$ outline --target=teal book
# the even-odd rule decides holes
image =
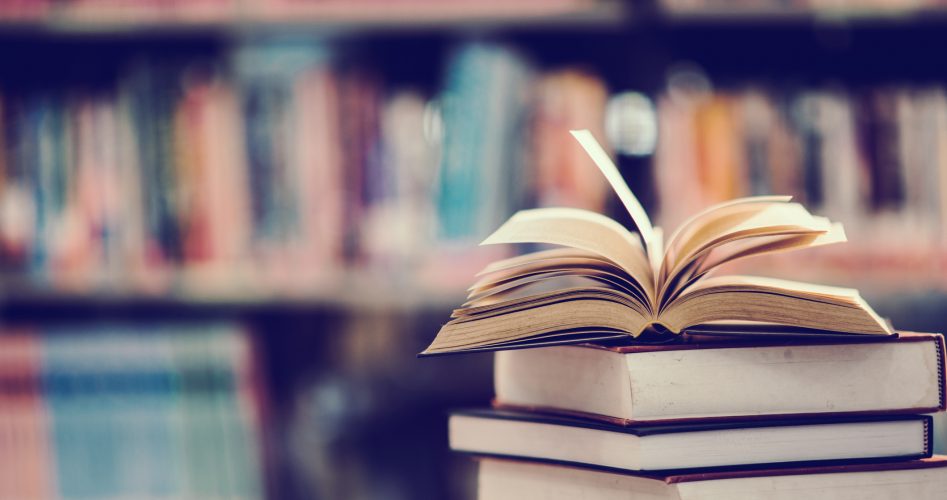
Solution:
[[[521,158],[519,130],[525,129],[527,85],[530,73],[528,63],[515,52],[501,45],[482,43],[473,43],[459,47],[448,66],[442,103],[442,113],[444,125],[444,139],[437,197],[440,237],[448,241],[468,241],[481,239],[516,209],[523,190],[523,184],[517,173],[523,170],[519,165]]]
[[[114,408],[103,390],[107,382],[100,368],[91,344],[74,327],[67,331],[53,330],[46,333],[43,356],[43,377],[46,394],[52,445],[54,450],[58,492],[61,498],[100,498],[113,497],[119,493],[115,470],[119,470],[120,456],[116,445],[121,439],[122,430],[116,425]]]
[[[280,246],[299,238],[305,214],[301,213],[300,189],[302,161],[294,152],[294,144],[308,139],[299,130],[298,104],[295,100],[294,93],[298,80],[306,71],[324,64],[327,56],[321,44],[307,41],[278,40],[270,42],[248,45],[240,48],[235,54],[233,64],[236,75],[244,121],[244,137],[253,237],[259,244]]]
[[[178,455],[170,418],[172,406],[170,368],[161,337],[139,335],[122,326],[97,327],[89,331],[76,331],[74,326],[65,331],[48,332],[44,345],[44,371],[59,491],[63,498],[162,498],[175,496],[179,487],[178,473],[175,469]]]

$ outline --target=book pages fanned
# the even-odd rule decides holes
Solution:
[[[894,331],[860,296],[856,290],[748,276],[710,276],[723,264],[760,255],[804,249],[846,241],[842,224],[813,214],[787,196],[754,196],[711,206],[682,223],[666,242],[605,151],[587,129],[571,132],[609,183],[636,226],[634,233],[606,215],[573,208],[545,208],[519,211],[485,240],[482,244],[510,244],[531,243],[557,246],[493,263],[479,273],[465,303],[455,311],[422,355],[519,348],[542,345],[586,342],[594,339],[635,338],[647,330],[669,335],[726,324],[737,324],[740,328],[722,328],[748,335],[787,328],[808,336],[831,335],[891,336]]]

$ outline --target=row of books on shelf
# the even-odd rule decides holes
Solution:
[[[823,87],[789,89],[756,87],[711,91],[705,85],[672,85],[658,101],[659,143],[654,163],[662,226],[673,227],[700,208],[735,197],[768,194],[791,195],[817,213],[844,222],[849,240],[859,248],[828,248],[804,257],[813,269],[835,268],[849,276],[861,268],[876,267],[880,279],[908,270],[926,285],[943,277],[947,264],[947,95],[943,86],[887,86],[863,89]],[[760,259],[758,268],[778,272],[798,269],[798,259]]]
[[[455,285],[497,254],[469,250],[515,210],[529,206],[569,206],[601,212],[609,199],[603,179],[588,175],[589,160],[567,136],[569,128],[587,128],[619,152],[619,161],[653,153],[653,182],[629,170],[631,185],[658,203],[661,226],[674,228],[686,215],[715,202],[750,194],[791,194],[819,213],[844,222],[855,248],[827,249],[808,256],[811,270],[838,269],[842,282],[867,266],[879,268],[879,280],[898,281],[907,268],[929,285],[945,273],[947,234],[947,97],[942,87],[915,87],[710,90],[672,73],[655,106],[641,93],[612,93],[599,75],[573,68],[539,69],[526,57],[505,45],[484,42],[460,44],[448,55],[440,88],[433,91],[388,81],[378,68],[346,58],[317,43],[275,42],[238,47],[229,58],[194,61],[143,60],[129,66],[116,84],[105,88],[25,88],[0,84],[2,159],[0,163],[0,263],[5,271],[39,285],[84,289],[114,288],[159,291],[179,286],[215,291],[252,283],[261,290],[301,292],[346,268]],[[760,259],[768,274],[781,272],[778,261]]]
[[[163,290],[183,275],[199,285],[248,283],[280,290],[302,289],[344,266],[414,273],[443,248],[468,248],[528,200],[600,209],[605,199],[604,182],[577,173],[578,146],[562,140],[568,128],[590,123],[600,135],[608,93],[600,77],[569,68],[540,74],[518,52],[497,44],[473,43],[458,46],[447,61],[442,89],[434,93],[385,84],[384,76],[363,65],[338,60],[321,45],[289,42],[242,46],[227,60],[180,61],[148,60],[131,65],[116,85],[105,88],[1,89],[3,158],[0,162],[0,259],[5,270],[38,283],[66,287],[108,287],[118,285]]]
[[[202,325],[113,325],[44,327],[43,331],[6,327],[0,336],[0,399],[3,409],[0,419],[0,477],[0,495],[4,498],[228,498],[255,499],[264,497],[262,446],[262,404],[251,342],[241,329],[227,324]]]

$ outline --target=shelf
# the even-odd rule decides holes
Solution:
[[[423,313],[440,314],[446,319],[450,312],[464,302],[465,289],[482,262],[464,269],[455,268],[448,274],[443,266],[428,271],[395,276],[383,271],[350,270],[313,280],[311,286],[292,288],[276,286],[248,276],[226,280],[195,273],[178,275],[171,286],[155,287],[97,288],[39,287],[28,282],[8,277],[0,281],[0,318],[46,319],[61,316],[166,316],[170,315],[221,316],[250,315],[260,313],[302,314],[315,313]],[[907,297],[947,297],[942,271],[947,268],[947,255],[919,255],[909,260],[887,251],[847,254],[810,252],[809,256],[784,256],[762,257],[723,269],[721,273],[749,274],[851,287],[876,300],[903,299]],[[870,277],[856,269],[871,269]]]
[[[144,36],[211,36],[234,37],[262,35],[322,35],[327,36],[373,32],[426,31],[475,31],[578,28],[583,29],[632,29],[643,27],[662,29],[762,24],[795,26],[848,24],[899,27],[921,24],[935,25],[947,24],[947,8],[933,6],[888,8],[866,8],[748,7],[736,9],[697,8],[691,9],[659,8],[652,12],[629,9],[630,2],[618,0],[511,0],[507,2],[398,2],[397,7],[386,7],[384,3],[366,2],[364,6],[340,1],[305,3],[290,10],[271,12],[237,8],[227,11],[168,12],[161,10],[150,11],[54,8],[49,14],[7,18],[0,10],[0,35],[26,35],[42,37],[73,36],[132,38]]]
[[[853,8],[761,7],[748,7],[739,9],[672,9],[662,11],[658,16],[662,22],[670,26],[679,25],[689,25],[774,24],[797,25],[869,24],[894,26],[918,23],[942,23],[947,21],[947,9],[935,7],[868,8],[861,9]]]
[[[288,292],[245,283],[228,285],[176,287],[162,292],[151,292],[141,289],[68,290],[39,287],[7,279],[0,288],[0,318],[55,318],[59,316],[94,316],[98,314],[112,315],[116,313],[166,315],[170,314],[227,315],[275,312],[285,313],[332,312],[442,312],[445,316],[463,300],[463,287],[459,284],[426,282],[419,280],[401,280],[361,271],[352,271],[322,280],[313,286]]]
[[[373,2],[354,8],[352,3],[334,1],[304,4],[290,11],[270,12],[239,11],[190,14],[156,11],[152,12],[55,9],[52,13],[30,19],[3,19],[0,12],[0,34],[100,36],[181,35],[214,35],[233,36],[262,34],[339,34],[368,31],[440,30],[455,31],[524,28],[602,27],[623,25],[625,18],[625,4],[617,0],[581,0],[519,1],[513,0],[508,2],[399,2],[396,8]]]

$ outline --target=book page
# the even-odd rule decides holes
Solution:
[[[643,248],[635,236],[617,222],[603,215],[584,210],[564,208],[545,208],[520,211],[480,244],[542,243],[567,246],[595,253],[611,260],[627,272],[629,277],[641,284],[643,289],[652,300],[655,295],[655,288],[652,269]]]
[[[462,322],[480,320],[487,317],[501,316],[513,311],[528,309],[559,302],[568,302],[580,299],[604,300],[621,304],[624,308],[632,309],[646,315],[650,316],[637,301],[610,286],[590,284],[582,286],[540,292],[492,304],[486,304],[469,307],[462,307],[454,310],[451,315],[452,321]]]
[[[512,281],[516,281],[529,277],[555,273],[602,276],[606,275],[616,282],[620,283],[620,288],[627,290],[629,294],[638,295],[642,303],[649,303],[648,298],[640,284],[629,278],[626,272],[613,262],[598,255],[569,248],[535,252],[495,262],[478,274],[478,279],[467,289],[469,298],[478,293],[482,293],[497,287],[501,287]],[[486,269],[493,269],[489,273]]]
[[[687,327],[719,321],[747,321],[771,323],[789,326],[862,334],[876,334],[887,335],[893,333],[886,322],[876,314],[854,289],[834,287],[769,278],[746,276],[725,276],[700,280],[660,313],[658,321],[676,333]]]
[[[721,265],[751,256],[780,252],[798,249],[810,248],[843,242],[847,241],[843,226],[839,223],[831,223],[828,231],[821,233],[810,233],[785,237],[769,238],[752,238],[745,241],[743,245],[735,244],[728,245],[725,252],[704,263],[701,267],[699,272],[703,274]]]
[[[637,335],[649,322],[648,318],[624,304],[610,300],[605,296],[579,292],[565,300],[559,297],[529,306],[506,310],[498,314],[494,311],[478,316],[475,320],[465,317],[452,320],[442,327],[432,343],[421,355],[428,355],[455,352],[507,345],[521,341],[540,344],[545,336],[555,337],[566,332],[587,332],[591,335],[601,336],[601,330]],[[571,339],[572,344],[586,340],[581,335]]]
[[[565,280],[585,279],[593,280],[596,284],[610,286],[634,298],[643,305],[649,304],[647,297],[641,295],[641,291],[620,275],[599,268],[581,267],[570,267],[568,268],[554,268],[540,272],[518,275],[487,286],[472,289],[462,307],[468,307],[481,304],[486,300],[495,301],[508,298],[513,294],[522,295],[544,290],[534,285],[558,286]],[[565,282],[567,286],[572,285],[567,280]]]
[[[708,246],[713,245],[715,241],[727,239],[728,235],[743,232],[766,232],[767,228],[788,227],[797,227],[809,230],[826,232],[831,225],[827,219],[814,217],[799,203],[769,203],[745,206],[742,211],[719,217],[695,228],[690,236],[679,241],[676,249],[679,253],[674,264],[678,265]]]
[[[535,266],[518,268],[517,272],[503,271],[484,276],[478,280],[475,284],[467,289],[468,294],[480,293],[516,281],[531,277],[558,273],[582,276],[595,275],[606,275],[622,283],[623,287],[633,288],[640,293],[639,284],[629,279],[623,270],[611,264],[604,265],[597,261],[589,261],[589,263],[570,263],[561,265],[555,262],[550,263],[544,262]]]
[[[602,265],[620,269],[615,263],[597,254],[568,247],[558,247],[553,249],[531,252],[491,262],[475,275],[479,278],[492,274],[503,273],[515,274],[521,272],[526,272],[535,267],[547,266],[553,263],[564,265]],[[473,286],[477,286],[478,281]]]
[[[737,199],[713,205],[705,209],[689,218],[677,228],[667,240],[664,258],[662,264],[662,270],[665,274],[673,264],[675,255],[679,255],[681,251],[681,246],[692,238],[694,232],[699,229],[715,223],[715,221],[724,218],[728,218],[735,214],[743,213],[750,214],[763,210],[767,204],[774,203],[787,202],[791,200],[791,196],[755,196]]]
[[[844,231],[840,223],[834,223],[829,231],[825,233],[816,233],[796,234],[785,236],[756,237],[727,245],[724,251],[720,251],[721,255],[717,255],[706,253],[702,255],[713,257],[696,261],[694,266],[685,268],[676,276],[674,281],[667,283],[660,301],[662,308],[672,301],[689,286],[723,264],[729,263],[747,257],[815,247],[847,241]]]
[[[589,130],[574,130],[570,132],[582,146],[610,184],[634,222],[645,244],[650,263],[653,269],[657,269],[663,252],[660,234],[653,226],[648,215],[621,175],[619,171],[608,155]]]
[[[769,203],[771,204],[747,205],[751,210],[741,211],[717,218],[704,226],[695,228],[689,238],[678,239],[675,243],[677,255],[671,260],[669,270],[662,269],[662,283],[658,293],[661,303],[667,298],[668,290],[672,290],[683,281],[687,281],[687,277],[680,274],[687,268],[693,273],[701,266],[693,266],[694,261],[706,259],[708,254],[715,249],[735,242],[752,238],[814,234],[826,234],[833,230],[833,225],[828,219],[813,216],[803,207],[796,203]],[[831,237],[821,241],[822,245],[837,241],[844,241],[844,234],[832,233]],[[750,251],[744,257],[754,254]]]

